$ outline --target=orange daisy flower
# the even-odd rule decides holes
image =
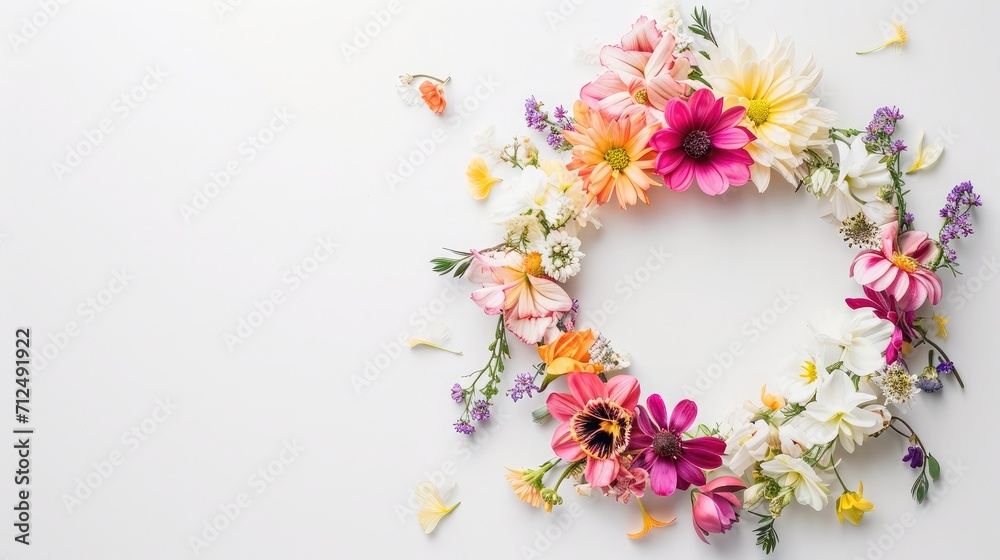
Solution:
[[[573,147],[573,160],[566,168],[578,171],[590,200],[596,199],[602,206],[615,194],[622,209],[641,201],[650,204],[646,192],[651,185],[661,185],[651,179],[646,172],[653,169],[656,153],[648,144],[653,133],[660,129],[660,123],[646,124],[646,118],[640,113],[609,120],[590,108],[580,100],[574,106],[574,130],[563,130],[563,136]]]

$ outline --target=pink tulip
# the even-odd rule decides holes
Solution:
[[[940,301],[942,294],[942,281],[929,267],[937,259],[940,249],[926,232],[915,230],[898,233],[898,222],[892,222],[883,228],[882,250],[866,250],[857,255],[851,266],[851,274],[860,284],[878,292],[886,291],[896,301],[900,310],[904,312],[917,310],[928,298],[933,306]]]
[[[741,501],[732,493],[747,488],[740,479],[729,476],[721,476],[697,488],[693,493],[693,524],[698,535],[704,542],[708,543],[706,536],[711,533],[722,534],[731,529],[734,524],[739,520],[736,509],[741,507]]]

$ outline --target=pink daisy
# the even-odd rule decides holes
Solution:
[[[709,89],[702,89],[695,92],[689,100],[672,99],[666,104],[665,115],[667,127],[653,134],[649,145],[658,152],[654,168],[664,179],[668,187],[675,191],[685,191],[695,179],[702,191],[710,195],[717,195],[725,192],[730,185],[744,185],[750,178],[750,170],[753,160],[745,148],[755,137],[747,128],[736,125],[744,118],[745,108],[739,105],[723,111],[724,100],[715,98]]]
[[[851,274],[860,284],[878,292],[885,291],[896,300],[900,310],[904,312],[917,310],[928,298],[933,306],[940,301],[942,294],[942,281],[929,267],[937,258],[941,250],[935,241],[931,240],[925,231],[911,230],[898,234],[899,224],[893,221],[882,229],[882,250],[866,250],[857,255],[851,266]]]

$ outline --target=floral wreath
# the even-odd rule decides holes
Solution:
[[[551,445],[555,457],[532,469],[508,469],[507,479],[520,500],[547,511],[563,503],[562,486],[569,479],[581,495],[604,494],[626,505],[634,497],[641,514],[641,529],[627,535],[634,539],[673,522],[653,519],[642,500],[651,494],[662,498],[689,490],[694,528],[701,539],[730,530],[744,512],[757,518],[757,544],[769,554],[779,542],[775,524],[793,501],[818,511],[828,506],[836,489],[836,517],[856,525],[875,506],[863,496],[863,486],[845,483],[843,457],[870,439],[898,434],[908,442],[902,461],[917,472],[911,496],[922,503],[941,468],[904,415],[918,394],[939,392],[949,377],[964,387],[955,365],[934,339],[946,340],[946,319],[932,312],[942,297],[941,269],[958,272],[954,240],[972,234],[971,209],[982,204],[969,181],[953,187],[940,214],[944,222],[936,237],[915,228],[913,215],[907,212],[904,176],[934,164],[943,144],[920,145],[913,165],[903,173],[904,142],[895,137],[902,114],[896,107],[880,107],[865,130],[833,127],[836,115],[813,94],[822,74],[811,59],[797,66],[792,41],[774,39],[762,53],[739,38],[733,28],[717,37],[706,9],[694,10],[692,26],[683,25],[675,7],[656,20],[641,16],[619,43],[599,51],[604,73],[583,87],[571,113],[559,106],[550,113],[532,96],[524,104],[527,126],[547,134],[546,142],[555,152],[571,154],[570,162],[545,158],[529,138],[517,137],[507,146],[495,147],[492,130],[476,139],[476,156],[466,170],[472,196],[482,200],[500,180],[490,169],[504,163],[512,168],[505,208],[498,220],[505,233],[499,245],[433,259],[435,272],[466,278],[479,286],[470,298],[498,322],[486,365],[452,387],[451,398],[464,407],[454,427],[461,434],[475,433],[475,424],[488,421],[493,401],[502,391],[510,334],[525,344],[536,345],[540,359],[533,372],[517,374],[505,394],[515,402],[553,388],[533,417],[538,423],[556,419]],[[641,405],[638,379],[618,372],[630,363],[602,333],[574,328],[579,305],[560,285],[581,271],[580,231],[596,221],[597,208],[614,199],[622,209],[649,200],[651,186],[682,192],[694,184],[711,196],[751,182],[763,193],[773,172],[817,199],[821,217],[834,224],[849,247],[860,249],[849,269],[865,295],[846,299],[846,307],[811,323],[810,346],[780,380],[763,387],[759,399],[743,401],[720,423],[696,425],[697,404],[685,398],[670,408],[659,394],[649,394]],[[423,482],[417,493],[424,508],[417,517],[427,533],[456,506],[446,507],[433,487]],[[895,37],[882,46],[906,43],[905,31],[897,25]],[[927,366],[914,365],[926,355]]]

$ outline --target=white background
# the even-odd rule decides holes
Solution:
[[[494,323],[465,298],[471,286],[463,281],[457,302],[427,263],[445,247],[491,246],[499,235],[486,206],[468,198],[463,178],[472,134],[493,123],[501,137],[522,133],[523,98],[533,93],[550,105],[570,103],[599,69],[573,57],[573,46],[616,41],[641,12],[639,3],[541,0],[534,2],[403,1],[386,25],[370,23],[386,1],[246,0],[221,17],[210,0],[139,3],[104,0],[70,2],[16,50],[8,42],[41,7],[33,0],[2,3],[0,167],[0,330],[6,352],[0,410],[13,409],[13,330],[30,325],[36,352],[53,356],[33,375],[32,547],[13,543],[14,449],[0,450],[2,553],[11,558],[192,558],[191,538],[243,492],[251,503],[199,553],[205,558],[509,558],[612,554],[621,557],[755,557],[750,518],[706,547],[693,534],[686,497],[648,501],[656,517],[678,516],[677,524],[633,543],[624,537],[640,523],[637,508],[567,493],[562,515],[548,516],[517,501],[503,478],[504,466],[531,467],[548,459],[550,426],[536,427],[527,415],[541,400],[498,403],[493,428],[470,440],[451,431],[457,411],[447,392],[459,375],[482,366]],[[759,46],[773,30],[795,38],[801,53],[813,52],[824,69],[823,102],[842,115],[841,125],[863,127],[877,106],[896,103],[906,115],[900,134],[914,147],[918,130],[954,139],[936,169],[911,179],[911,205],[921,227],[937,230],[936,212],[952,184],[972,179],[987,204],[976,216],[978,235],[959,246],[965,277],[945,279],[943,311],[951,320],[948,346],[970,388],[921,397],[910,418],[951,477],[929,506],[919,507],[907,496],[913,472],[900,461],[906,444],[889,436],[853,455],[841,471],[878,506],[859,527],[837,525],[833,508],[817,514],[796,506],[780,523],[779,558],[922,558],[970,552],[992,529],[996,371],[989,359],[999,284],[975,278],[998,249],[995,128],[995,3],[926,1],[808,3],[772,0],[715,0],[704,4]],[[654,190],[649,208],[602,209],[606,228],[584,235],[584,273],[567,287],[609,337],[631,350],[642,387],[673,402],[734,342],[747,348],[699,400],[701,421],[712,422],[778,374],[779,359],[807,339],[806,320],[861,291],[846,274],[853,252],[817,217],[809,197],[776,180],[764,196],[742,187],[721,198]],[[415,483],[447,471],[463,504],[428,538],[403,511]],[[393,83],[400,72],[450,74],[448,119],[399,102]],[[418,334],[422,309],[448,328],[463,356],[393,347],[398,337]],[[886,52],[860,57],[853,52],[882,41],[884,24],[895,14],[906,18],[911,41],[901,56]],[[275,289],[286,297],[247,340],[230,351],[224,339]],[[190,221],[180,211],[232,159],[242,171]],[[52,169],[105,118],[115,127],[71,172],[59,175]],[[272,110],[284,108],[295,117],[251,162],[239,146],[271,123]],[[327,237],[340,245],[297,289],[282,279]],[[799,299],[764,332],[753,337],[743,324],[771,309],[777,290],[789,290]],[[436,150],[393,190],[385,180],[438,128]],[[620,287],[660,247],[673,256],[631,295]],[[141,84],[149,66],[165,74],[126,115],[115,101]],[[520,345],[509,368],[524,372],[536,359]],[[103,292],[121,268],[133,277],[119,294]],[[168,417],[152,418],[158,399],[177,406]],[[607,299],[619,310],[603,319],[592,312]],[[292,442],[305,449],[281,464],[283,446]],[[264,484],[255,472],[269,466],[282,473]],[[480,80],[496,82],[495,91],[476,99]],[[122,459],[106,477],[99,468],[118,452]],[[910,515],[916,524],[894,535],[891,527]],[[105,298],[100,312],[87,312],[88,298]],[[346,58],[343,45],[357,41],[360,52]],[[355,389],[369,362],[370,383]],[[88,496],[68,509],[65,496]],[[145,441],[124,437],[135,426]],[[367,24],[378,36],[357,38]]]

